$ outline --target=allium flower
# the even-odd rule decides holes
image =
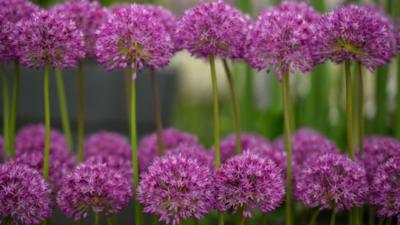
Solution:
[[[98,155],[109,156],[111,155],[120,157],[126,160],[131,160],[131,146],[128,139],[124,136],[118,133],[112,132],[102,131],[93,134],[87,138],[84,144],[84,149],[85,157],[90,157]]]
[[[153,12],[143,5],[133,4],[116,10],[106,23],[105,22],[97,32],[98,36],[96,49],[96,53],[99,63],[103,65],[107,70],[111,70],[115,68],[131,68],[135,70],[139,70],[145,67],[152,69],[159,69],[167,65],[172,56],[173,46],[171,37],[162,23],[158,22]]]
[[[32,14],[37,12],[39,11],[39,7],[35,5],[35,4],[28,0],[0,0],[0,17],[1,17],[9,22],[14,23],[16,23],[21,20],[28,19],[30,18]]]
[[[100,27],[103,23],[107,21],[109,14],[107,10],[101,6],[98,2],[80,1],[73,2],[68,2],[56,5],[51,9],[54,13],[59,14],[64,14],[65,19],[74,21],[78,29],[83,32],[86,48],[87,54],[91,56],[95,56],[95,45],[97,37],[96,32]]]
[[[193,55],[197,57],[208,57],[211,53],[222,58],[239,58],[243,56],[243,49],[246,36],[250,22],[250,18],[236,9],[219,0],[220,1],[202,3],[189,10],[185,11],[184,15],[177,21],[176,39],[178,49],[186,49]]]
[[[166,156],[173,155],[179,155],[179,154],[184,157],[197,160],[201,165],[205,165],[211,167],[209,168],[214,168],[214,159],[213,155],[209,152],[205,150],[205,149],[202,145],[198,144],[189,143],[183,143],[174,148],[168,149],[170,150],[165,153]]]
[[[370,70],[375,70],[377,66],[387,64],[395,54],[395,39],[393,26],[391,20],[384,15],[381,11],[371,6],[347,5],[339,8],[325,15],[320,22],[320,31],[318,34],[319,46],[321,53],[336,63],[342,63],[347,60],[360,62]]]
[[[260,145],[262,146],[258,146],[244,150],[243,152],[245,153],[249,153],[256,154],[262,158],[264,159],[268,159],[272,161],[280,167],[283,171],[284,172],[286,172],[287,160],[286,156],[286,152],[277,150],[271,145]]]
[[[157,155],[158,144],[157,141],[157,135],[158,134],[154,133],[147,136],[142,139],[139,145],[138,151],[139,165],[140,171],[144,172],[150,166]],[[198,144],[197,137],[191,134],[183,132],[173,128],[168,128],[163,130],[164,151],[166,152],[182,144],[194,144],[192,145]]]
[[[397,216],[400,220],[400,157],[393,157],[379,167],[374,177],[372,186],[371,191],[370,203],[377,206],[378,211],[378,215],[385,217],[390,217]]]
[[[227,161],[221,168],[217,170],[215,180],[215,193],[217,204],[217,209],[221,211],[225,211],[232,209],[235,213],[239,210],[243,210],[243,216],[250,217],[252,209],[259,209],[263,212],[269,212],[281,205],[284,199],[285,190],[284,186],[284,182],[281,169],[275,163],[268,159],[262,159],[259,155],[250,153],[244,153],[244,154],[236,156]]]
[[[397,41],[397,50],[400,51],[400,18],[398,18],[397,23],[396,37]]]
[[[342,210],[348,210],[354,207],[362,207],[366,201],[368,196],[368,184],[366,178],[366,173],[363,167],[360,163],[351,160],[347,157],[339,154],[324,154],[309,162],[300,172],[296,177],[295,194],[296,198],[308,207],[313,208],[317,207],[321,209],[330,209],[334,204],[336,213]]]
[[[19,130],[16,136],[15,145],[16,151],[16,155],[20,155],[20,154],[32,152],[43,153],[45,142],[45,127],[41,123],[37,125],[29,125]],[[50,149],[51,154],[59,158],[66,158],[70,155],[70,150],[66,142],[64,135],[57,130],[52,129],[50,133],[50,140],[51,144]]]
[[[160,216],[160,220],[168,224],[179,225],[182,220],[193,218],[200,219],[213,207],[213,193],[212,188],[213,180],[212,171],[205,165],[200,164],[197,160],[184,157],[180,154],[176,155],[170,155],[157,160],[149,167],[148,172],[141,175],[141,180],[139,188],[138,199],[144,206],[144,212],[156,214]]]
[[[113,169],[117,171],[123,176],[125,180],[129,181],[130,184],[133,185],[132,166],[131,160],[124,159],[120,157],[112,155],[96,155],[98,156],[93,156],[89,157],[86,161],[86,163],[93,164],[106,164],[108,168]]]
[[[65,178],[62,186],[58,193],[57,201],[58,205],[65,215],[77,221],[87,217],[90,210],[96,213],[103,213],[107,215],[115,214],[121,211],[129,202],[132,196],[132,188],[128,181],[117,171],[109,168],[106,164],[95,164],[85,163],[80,165]]]
[[[13,27],[15,26],[12,22],[7,21],[3,15],[0,15],[0,61],[2,62],[6,62],[11,61],[17,59],[16,53],[15,52],[14,33]]]
[[[311,71],[316,63],[312,48],[313,48],[314,38],[318,31],[316,24],[320,16],[309,4],[303,3],[287,2],[279,5],[275,8],[266,11],[261,14],[251,29],[248,36],[248,45],[246,54],[246,58],[250,65],[260,70],[272,67],[277,68],[278,75],[280,76],[285,72],[293,72],[297,70],[304,72]]]
[[[17,52],[21,62],[26,66],[38,68],[44,67],[46,63],[56,68],[75,67],[80,59],[84,58],[85,52],[83,34],[76,26],[74,22],[66,19],[64,15],[49,11],[41,11],[34,14],[31,19],[22,21],[16,25],[16,34],[18,37],[18,45]]]
[[[38,172],[25,166],[12,163],[7,163],[0,166],[0,222],[7,224],[20,224],[35,225],[40,223],[45,219],[50,216],[51,212],[50,201],[50,191],[44,180]]]

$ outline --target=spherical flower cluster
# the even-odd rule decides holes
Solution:
[[[135,4],[116,10],[106,23],[105,22],[97,32],[98,37],[96,45],[96,53],[99,63],[103,65],[107,70],[111,70],[115,68],[131,68],[135,70],[139,70],[145,67],[153,69],[159,69],[167,65],[172,56],[173,44],[171,37],[162,23],[155,19],[155,14],[146,6]]]
[[[378,215],[385,217],[390,217],[395,216],[400,217],[400,157],[395,157],[390,159],[382,165],[380,166],[375,175],[373,181],[370,200],[371,204],[376,205],[378,210]]]
[[[38,224],[51,215],[50,198],[50,191],[41,175],[36,171],[25,166],[12,163],[7,163],[0,166],[0,216],[6,225],[8,220],[12,224],[21,224],[34,225]]]
[[[226,211],[231,209],[235,212],[239,210],[243,210],[243,216],[250,217],[252,209],[259,209],[263,212],[270,212],[282,204],[285,192],[282,170],[276,164],[270,160],[261,158],[257,154],[246,153],[236,156],[227,161],[221,168],[217,170],[215,180],[215,193],[217,204],[217,209],[221,211]]]
[[[350,5],[343,6],[325,15],[320,22],[320,30],[318,38],[320,41],[318,46],[320,53],[324,55],[328,58],[337,63],[342,63],[347,60],[360,62],[370,70],[375,70],[377,66],[387,64],[395,54],[396,44],[392,22],[379,9],[369,6]]]
[[[57,201],[58,205],[65,215],[77,221],[87,217],[90,210],[96,213],[102,213],[109,215],[119,213],[129,202],[132,196],[132,191],[131,186],[127,180],[125,180],[123,176],[115,170],[109,168],[104,164],[93,164],[85,163],[80,165],[64,179],[63,184],[58,193]]]
[[[46,64],[58,68],[75,67],[80,59],[85,57],[85,52],[83,34],[76,26],[74,22],[66,19],[64,15],[49,11],[41,11],[34,14],[31,19],[23,21],[16,25],[16,35],[18,36],[17,45],[17,53],[21,63],[29,67],[40,68],[44,67]]]
[[[191,9],[187,10],[183,16],[177,21],[176,36],[177,47],[180,49],[186,49],[193,55],[197,57],[208,57],[211,53],[222,58],[239,58],[243,57],[244,45],[250,22],[249,16],[243,14],[238,9],[234,8],[219,0],[220,1],[202,3]]]
[[[313,208],[317,207],[321,209],[328,209],[334,207],[335,212],[338,212],[342,210],[348,210],[354,207],[360,207],[366,202],[368,195],[368,184],[366,178],[366,174],[365,170],[360,163],[351,160],[345,156],[338,154],[324,154],[309,162],[299,173],[296,177],[295,194],[296,198],[308,207]]]
[[[286,152],[277,150],[271,145],[261,145],[242,151],[245,153],[250,152],[248,153],[256,154],[259,156],[264,159],[268,159],[272,161],[276,164],[285,172],[286,172],[286,167],[287,163]]]
[[[93,134],[88,137],[85,141],[84,146],[84,153],[86,158],[98,155],[109,156],[117,156],[122,158],[126,160],[131,160],[131,146],[128,139],[124,136],[118,133],[112,132],[102,131]]]
[[[201,165],[206,165],[210,167],[210,168],[214,168],[214,160],[213,155],[206,151],[202,145],[198,144],[187,143],[183,143],[174,148],[168,149],[170,150],[165,153],[166,156],[173,155],[179,155],[179,154],[184,157],[197,160]]]
[[[144,206],[144,212],[158,214],[161,220],[168,224],[179,225],[181,221],[192,218],[201,219],[213,206],[213,189],[212,191],[213,180],[212,171],[205,165],[200,164],[197,160],[184,157],[180,154],[176,155],[170,155],[157,160],[149,167],[148,172],[142,174],[140,183],[138,196],[139,200]]]
[[[15,32],[14,33],[13,27],[15,26],[12,22],[7,21],[3,15],[0,15],[0,61],[5,62],[11,61],[16,59],[17,57],[15,51],[14,36],[13,36]]]
[[[158,134],[154,133],[147,136],[142,139],[139,145],[138,151],[139,165],[140,171],[145,172],[151,164],[157,155],[158,149],[157,135]],[[173,128],[168,128],[163,130],[162,136],[164,143],[164,151],[166,152],[182,144],[194,145],[198,144],[197,137],[191,134],[183,132]]]
[[[246,58],[250,65],[260,70],[271,67],[277,68],[278,75],[280,76],[285,72],[291,72],[298,70],[305,72],[311,71],[316,62],[312,49],[314,44],[314,37],[318,31],[316,24],[319,18],[319,14],[309,5],[305,3],[299,3],[289,2],[283,3],[275,8],[265,11],[260,15],[250,31],[248,38],[248,45],[246,54]]]
[[[78,29],[83,32],[86,48],[86,53],[91,56],[95,56],[95,46],[97,37],[96,32],[100,27],[103,23],[107,21],[109,14],[107,10],[101,6],[98,2],[80,1],[74,2],[67,2],[62,4],[58,4],[51,9],[54,13],[59,14],[64,14],[64,19],[74,21]]]
[[[133,178],[132,174],[133,172],[132,168],[132,164],[130,160],[124,159],[120,157],[112,155],[96,155],[98,156],[93,156],[87,159],[85,163],[92,164],[105,164],[109,168],[117,171],[122,175],[125,180],[129,181],[130,184],[133,185]]]

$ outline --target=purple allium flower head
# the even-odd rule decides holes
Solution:
[[[82,31],[84,35],[86,50],[87,54],[91,56],[95,56],[95,45],[97,37],[96,32],[100,27],[103,23],[107,21],[109,14],[110,13],[97,2],[81,1],[76,1],[74,2],[68,2],[60,4],[55,5],[51,10],[58,14],[64,14],[65,19],[74,21],[78,29]]]
[[[0,166],[0,215],[1,221],[4,221],[6,225],[8,220],[12,222],[9,224],[20,224],[35,225],[40,223],[51,215],[50,198],[50,191],[44,180],[38,172],[25,166],[14,163],[7,163]]]
[[[58,205],[65,215],[77,221],[87,217],[90,210],[96,213],[102,213],[109,215],[119,213],[129,202],[132,196],[132,188],[128,181],[117,171],[109,168],[106,164],[97,164],[85,163],[78,166],[64,179],[63,184],[58,193],[57,201]]]
[[[374,177],[372,185],[371,192],[370,203],[377,206],[378,211],[378,215],[385,217],[390,217],[397,216],[400,220],[400,157],[393,157],[379,167]]]
[[[354,207],[361,207],[366,201],[369,193],[365,170],[362,165],[363,164],[351,160],[344,155],[327,153],[320,156],[313,160],[310,160],[308,164],[300,171],[296,177],[295,194],[296,198],[308,207],[312,208],[317,207],[321,209],[328,209],[335,205],[335,211],[348,210]]]
[[[200,164],[197,160],[184,157],[180,154],[176,155],[169,155],[160,159],[155,160],[153,164],[148,168],[148,172],[142,174],[139,188],[138,199],[144,206],[145,213],[153,213],[160,216],[160,220],[165,222],[166,224],[179,225],[181,221],[192,218],[201,219],[213,206],[213,192],[212,188],[213,182],[213,173],[207,165]]]
[[[244,153],[244,154],[236,156],[227,161],[221,168],[216,171],[215,182],[215,188],[216,208],[221,211],[226,211],[231,209],[235,212],[239,210],[243,209],[243,215],[247,217],[251,217],[251,210],[255,209],[259,209],[263,212],[269,212],[281,205],[284,199],[285,190],[283,177],[281,168],[269,159],[262,159],[259,155],[250,153]]]
[[[397,22],[396,36],[397,44],[397,51],[400,51],[400,17],[399,19],[398,17]]]
[[[259,156],[264,159],[268,159],[272,161],[280,167],[283,171],[283,173],[286,173],[287,160],[286,156],[286,152],[277,150],[271,145],[263,145],[251,148],[250,148],[243,151],[244,153],[248,152],[253,154],[257,154]]]
[[[33,152],[43,153],[45,142],[45,126],[41,124],[35,125],[29,125],[20,129],[16,136],[15,144],[16,156],[24,153]],[[64,135],[57,130],[53,128],[50,133],[50,138],[51,142],[50,149],[51,154],[58,158],[66,158],[70,155],[70,150],[66,142]]]
[[[16,35],[18,36],[17,45],[17,52],[20,59],[21,63],[29,67],[41,68],[47,64],[56,68],[76,67],[78,61],[85,57],[85,51],[83,34],[77,27],[74,22],[65,18],[65,15],[50,11],[41,11],[32,15],[31,19],[22,21],[16,25]]]
[[[286,2],[279,5],[275,8],[265,11],[258,17],[257,21],[253,24],[248,36],[248,45],[246,54],[246,58],[250,65],[260,70],[267,68],[273,67],[277,68],[278,75],[280,76],[285,72],[293,72],[297,70],[304,72],[308,72],[312,70],[316,62],[312,51],[313,45],[314,37],[318,31],[316,25],[320,16],[309,4],[305,3]]]
[[[131,160],[131,146],[127,138],[121,134],[113,132],[102,131],[93,134],[87,138],[84,144],[84,149],[85,157],[87,158],[98,155],[111,156],[109,155],[121,157],[126,160]]]
[[[385,16],[383,12],[372,6],[346,5],[348,6],[342,6],[335,10],[323,16],[320,22],[320,30],[318,38],[319,42],[320,53],[333,61],[337,63],[342,63],[347,60],[359,62],[372,71],[379,65],[387,64],[395,54],[395,42],[394,29],[391,20]]]
[[[183,143],[174,148],[168,149],[170,150],[165,153],[166,156],[171,155],[179,155],[179,154],[184,157],[197,160],[201,165],[206,165],[210,167],[210,168],[214,168],[214,159],[213,154],[210,154],[203,146],[199,144],[187,143]]]
[[[157,138],[157,133],[153,133],[144,137],[140,142],[138,150],[139,165],[140,171],[144,172],[151,165],[153,161],[157,156],[158,149]],[[198,144],[197,137],[191,134],[183,132],[173,128],[164,129],[162,134],[164,143],[164,151],[166,152],[182,144],[194,144],[192,145]]]
[[[98,36],[96,49],[96,53],[99,63],[103,65],[107,70],[111,70],[115,68],[131,68],[137,70],[147,67],[151,69],[159,69],[167,65],[173,53],[173,43],[170,35],[167,31],[164,25],[155,18],[155,14],[146,6],[135,4],[115,10],[113,15],[101,27],[97,32]]]
[[[0,61],[3,62],[7,62],[18,59],[15,50],[16,45],[15,45],[14,41],[15,37],[14,38],[15,31],[12,29],[16,26],[14,24],[6,20],[4,16],[0,15]]]
[[[14,23],[14,24],[21,20],[28,19],[30,18],[32,14],[37,12],[39,11],[39,7],[35,5],[35,4],[28,0],[0,0],[0,17],[1,17],[9,22]]]
[[[193,55],[197,57],[208,57],[211,53],[222,58],[239,58],[243,57],[243,49],[250,22],[250,18],[236,9],[219,0],[220,1],[202,3],[186,11],[184,15],[177,21],[176,39],[178,49],[186,49]]]

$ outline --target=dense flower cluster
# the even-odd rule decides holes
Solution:
[[[177,47],[180,49],[186,49],[193,55],[197,57],[207,57],[211,54],[213,54],[223,58],[239,58],[243,56],[244,44],[250,23],[249,16],[242,14],[238,9],[234,8],[219,0],[220,1],[212,2],[202,3],[186,11],[182,17],[177,21],[176,36]]]
[[[168,149],[170,150],[165,153],[166,156],[173,155],[180,155],[183,157],[197,160],[200,164],[200,165],[204,165],[208,166],[211,168],[215,167],[214,166],[214,158],[212,154],[205,149],[202,145],[198,144],[193,144],[183,143],[174,148]]]
[[[315,36],[318,31],[316,24],[320,16],[310,5],[303,3],[287,2],[277,6],[277,7],[264,12],[260,15],[250,31],[247,50],[246,54],[246,58],[250,65],[260,70],[272,67],[277,68],[278,75],[282,75],[285,72],[291,72],[298,70],[305,72],[311,71],[316,62],[312,51]]]
[[[213,189],[212,191],[213,180],[212,171],[205,165],[200,164],[197,160],[184,157],[179,154],[177,155],[170,155],[156,161],[149,167],[148,172],[142,174],[140,183],[138,196],[139,200],[144,206],[144,211],[148,213],[154,213],[160,216],[160,220],[168,224],[179,225],[182,220],[193,218],[200,219],[213,207]]]
[[[40,68],[44,67],[46,64],[58,68],[75,67],[80,59],[84,58],[85,52],[83,34],[76,26],[74,22],[70,20],[66,20],[64,14],[60,14],[50,11],[41,11],[34,14],[31,19],[22,21],[16,25],[16,35],[18,36],[17,45],[17,53],[21,63],[29,67]]]
[[[91,135],[85,140],[84,147],[84,153],[86,158],[98,155],[109,156],[117,156],[122,158],[126,160],[131,160],[131,146],[128,139],[124,136],[118,133],[105,131],[101,131]]]
[[[14,163],[7,163],[0,166],[0,212],[1,224],[21,224],[34,225],[39,224],[51,214],[50,199],[50,191],[44,180],[38,172],[25,166]]]
[[[374,177],[372,187],[370,200],[371,204],[378,206],[378,213],[380,216],[387,217],[397,216],[400,220],[400,163],[400,157],[394,157],[389,160],[379,167]]]
[[[95,56],[95,46],[97,37],[96,30],[107,20],[109,15],[107,10],[100,6],[99,2],[79,1],[74,2],[69,2],[58,4],[54,7],[51,10],[58,14],[64,14],[65,19],[74,21],[78,29],[83,32],[86,48],[87,54],[91,56]]]
[[[117,171],[122,175],[125,180],[129,181],[130,184],[133,184],[132,168],[132,164],[130,160],[124,159],[120,157],[112,155],[96,155],[98,156],[93,156],[87,159],[85,163],[92,164],[105,164],[109,168]]]
[[[380,65],[387,64],[395,54],[396,44],[394,33],[394,29],[391,20],[384,15],[380,10],[371,6],[348,5],[340,7],[324,16],[320,23],[320,32],[318,32],[320,42],[318,47],[321,54],[337,63],[342,63],[347,60],[360,62],[370,70],[375,70]]]
[[[285,172],[286,172],[286,167],[287,163],[286,152],[282,151],[278,151],[280,150],[274,148],[273,145],[261,145],[249,149],[245,149],[243,152],[245,153],[250,152],[248,153],[256,154],[262,158],[271,160],[272,161],[276,164]]]
[[[57,202],[59,207],[68,217],[72,218],[76,221],[87,217],[90,210],[96,213],[103,213],[107,215],[111,215],[120,212],[129,202],[132,196],[132,191],[131,186],[120,173],[115,170],[109,168],[104,164],[95,164],[85,163],[80,165],[65,178],[61,187],[58,193]]]
[[[134,4],[126,7],[122,7],[114,12],[107,22],[103,24],[97,32],[98,37],[96,45],[96,52],[99,63],[103,65],[107,70],[111,70],[115,68],[131,68],[135,70],[139,70],[145,67],[153,69],[160,69],[168,64],[174,48],[171,37],[164,25],[155,18],[155,14],[146,6]]]
[[[367,200],[369,190],[365,171],[361,164],[353,161],[345,156],[338,154],[324,154],[309,162],[300,172],[296,177],[295,194],[296,198],[308,207],[313,208],[317,207],[321,209],[328,209],[333,207],[336,212],[343,210],[348,210],[354,207],[361,207]]]

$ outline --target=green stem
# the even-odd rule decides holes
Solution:
[[[114,222],[112,217],[107,217],[107,225],[114,225]]]
[[[78,75],[78,107],[77,128],[78,128],[77,135],[77,156],[79,161],[83,161],[84,157],[83,147],[84,141],[84,89],[84,82],[83,67],[82,63],[79,63],[77,77]]]
[[[244,216],[243,215],[242,213],[240,221],[240,225],[245,225],[246,217]]]
[[[194,218],[193,220],[193,224],[196,225],[200,225],[200,223],[198,219]]]
[[[397,87],[396,104],[396,121],[395,130],[395,134],[397,138],[400,138],[400,56],[398,56],[397,59]],[[400,5],[399,6],[400,8]]]
[[[215,58],[214,54],[210,54],[209,59],[210,63],[210,67],[212,82],[213,102],[213,108],[214,128],[214,139],[215,159],[215,164],[216,168],[219,168],[221,163],[220,160],[220,129],[219,110],[218,89],[216,72],[215,63]]]
[[[239,154],[241,153],[241,138],[240,119],[240,111],[238,102],[235,89],[235,86],[232,74],[230,69],[226,60],[224,58],[223,63],[223,64],[228,81],[232,103],[234,115],[235,127],[235,133],[236,149],[236,153]]]
[[[4,148],[4,158],[7,158],[7,152],[9,156],[10,155],[9,140],[9,118],[10,114],[9,103],[9,88],[6,70],[4,65],[2,63],[1,65],[1,69],[3,96],[3,128],[4,144],[3,142]]]
[[[65,88],[61,70],[59,69],[55,69],[56,82],[57,92],[59,104],[59,108],[61,116],[63,131],[67,141],[69,147],[72,149],[73,147],[72,133],[71,132],[69,116],[65,92]]]
[[[382,65],[384,66],[380,66],[377,70],[376,81],[376,108],[375,125],[374,123],[375,128],[374,132],[381,134],[385,134],[387,131],[387,118],[388,112],[387,101],[388,103],[387,96],[387,87],[389,75],[389,66],[387,65]]]
[[[316,225],[316,224],[320,211],[319,209],[314,209],[314,211],[311,218],[309,225]]]
[[[138,187],[139,181],[138,155],[137,142],[137,135],[136,112],[136,86],[135,79],[132,77],[130,81],[130,130],[132,150],[132,158],[133,176],[134,198],[135,221],[135,225],[141,225],[141,216],[140,205],[137,198],[136,193]],[[132,74],[136,74],[136,70],[132,70]]]
[[[330,225],[335,225],[336,216],[335,209],[334,207],[332,210],[330,221]]]
[[[347,124],[347,138],[348,148],[349,154],[351,159],[355,160],[354,147],[354,140],[353,119],[353,97],[352,78],[350,69],[350,62],[346,60],[345,64],[345,68],[346,86],[346,104]]]
[[[13,90],[12,95],[11,109],[10,116],[10,126],[9,141],[10,153],[10,157],[13,158],[15,154],[15,139],[16,123],[18,107],[19,90],[20,84],[20,69],[18,61],[14,61],[15,78]]]
[[[261,219],[261,225],[267,225],[268,223],[268,218],[267,213],[263,213]]]
[[[285,147],[287,154],[287,165],[286,188],[286,210],[285,219],[286,225],[293,225],[292,216],[292,201],[291,197],[292,191],[292,158],[291,135],[291,128],[292,124],[291,119],[291,107],[289,79],[289,75],[287,71],[283,73],[282,80],[282,93],[284,109],[284,135]]]
[[[223,213],[219,213],[218,216],[218,225],[224,225],[224,214]]]
[[[362,67],[361,63],[357,63],[357,88],[358,86],[357,92],[358,92],[357,96],[358,98],[357,111],[358,139],[358,144],[360,155],[363,153],[363,149],[364,129],[364,89]]]
[[[373,206],[368,206],[368,224],[371,225],[375,225],[375,210]]]
[[[94,225],[99,225],[100,218],[98,217],[100,217],[99,214],[100,213],[95,213],[94,216]]]
[[[384,221],[385,219],[381,217],[380,216],[378,224],[380,225],[384,225]]]
[[[50,106],[50,86],[49,81],[50,83],[49,70],[49,65],[46,61],[44,69],[44,104],[45,124],[45,137],[44,154],[43,171],[43,175],[46,180],[48,179],[49,169],[50,143],[50,131],[51,127]]]
[[[162,132],[163,128],[162,127],[162,122],[161,109],[160,98],[158,88],[158,84],[157,79],[155,75],[155,71],[151,69],[150,74],[150,75],[152,86],[152,91],[154,103],[155,112],[156,130],[157,135],[158,151],[158,155],[162,157],[164,149],[164,144]]]

